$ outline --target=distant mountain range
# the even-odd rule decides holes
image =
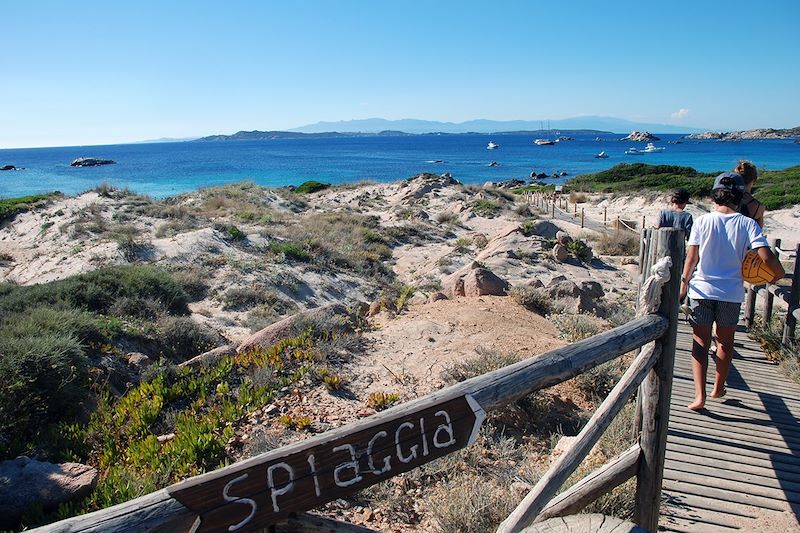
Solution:
[[[480,132],[450,133],[443,132],[415,133],[393,130],[385,130],[376,132],[338,131],[315,132],[281,131],[266,131],[254,130],[252,131],[242,131],[229,135],[215,135],[203,137],[195,140],[204,142],[211,141],[265,140],[303,138],[368,137],[378,136],[383,137],[392,137],[426,135],[450,135],[475,134]],[[608,131],[579,129],[580,130],[557,130],[558,135],[579,135],[583,134],[596,135],[614,135]],[[526,134],[543,136],[552,135],[550,130],[520,130],[518,131],[509,131],[491,132],[498,135],[507,134]]]
[[[379,118],[361,119],[332,122],[320,122],[291,129],[288,131],[304,133],[344,132],[376,133],[388,130],[393,130],[416,134],[425,133],[487,133],[529,131],[540,131],[549,125],[549,129],[558,131],[567,130],[594,130],[607,132],[624,133],[644,130],[653,133],[701,133],[708,129],[672,125],[634,122],[611,117],[587,116],[563,119],[546,121],[513,120],[509,121],[497,121],[480,119],[457,123],[420,120],[414,119],[388,120]]]

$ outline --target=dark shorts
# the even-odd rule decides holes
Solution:
[[[691,323],[700,326],[709,326],[716,322],[717,326],[736,326],[738,322],[741,305],[741,303],[728,302],[715,300],[691,299],[689,305],[691,312],[689,319]]]

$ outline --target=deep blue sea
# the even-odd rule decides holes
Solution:
[[[91,189],[103,182],[159,198],[171,196],[205,187],[246,180],[265,186],[297,185],[309,179],[337,184],[367,180],[382,182],[404,179],[422,172],[449,173],[464,183],[478,183],[528,177],[531,172],[543,173],[566,172],[568,176],[548,181],[559,183],[579,174],[607,169],[621,162],[687,165],[702,171],[722,171],[731,169],[739,159],[751,159],[759,168],[780,169],[800,164],[800,145],[790,140],[774,140],[727,142],[682,140],[682,144],[667,144],[671,140],[681,139],[679,135],[663,135],[655,144],[666,148],[665,152],[640,155],[626,155],[623,151],[632,146],[643,148],[643,144],[618,140],[625,134],[586,135],[550,146],[534,146],[531,135],[486,135],[482,134],[440,135],[431,134],[414,136],[281,139],[257,141],[186,142],[0,150],[0,165],[14,165],[25,170],[0,172],[0,197],[14,197],[57,190],[70,195]],[[82,156],[115,160],[116,164],[96,167],[76,168],[68,166],[72,160]],[[595,159],[600,150],[609,153],[609,159]],[[489,140],[501,146],[494,150],[486,149]],[[499,165],[489,168],[490,161],[496,161]]]

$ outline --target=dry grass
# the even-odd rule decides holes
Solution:
[[[620,231],[618,232],[601,234],[594,242],[595,250],[604,255],[638,255],[640,246],[639,235],[625,231]]]

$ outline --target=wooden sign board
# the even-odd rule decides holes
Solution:
[[[193,531],[251,531],[276,523],[291,513],[308,510],[422,465],[473,443],[486,414],[469,394],[446,399],[411,403],[416,409],[397,409],[395,416],[389,410],[350,427],[344,427],[287,447],[264,454],[220,470],[192,478],[167,488],[169,494],[199,516]]]

